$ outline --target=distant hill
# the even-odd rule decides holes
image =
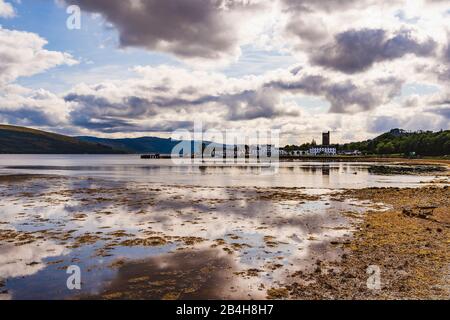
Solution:
[[[450,155],[450,130],[440,131],[439,132],[423,131],[411,132],[400,129],[394,129],[389,132],[383,134],[373,139],[361,142],[356,142],[338,146],[340,150],[359,150],[368,154],[405,154],[416,153],[417,155],[428,156],[439,156]]]
[[[93,137],[85,136],[75,138],[85,142],[101,144],[128,153],[150,153],[171,154],[173,149],[180,141],[173,140],[154,137],[129,138],[117,139],[110,139]]]
[[[76,137],[71,137],[23,127],[4,125],[0,125],[0,154],[141,154],[150,153],[171,154],[174,147],[182,141],[152,137],[111,139],[86,136]],[[200,150],[201,144],[190,140],[191,146],[191,150]]]
[[[155,137],[126,138],[118,139],[96,138],[98,137],[81,136],[76,138],[82,141],[93,143],[97,143],[111,147],[115,149],[134,154],[156,153],[163,154],[171,154],[175,146],[183,142],[179,140],[166,139]],[[197,141],[185,141],[185,143],[190,143],[191,145],[190,150],[200,150],[201,146],[201,142]],[[212,143],[218,148],[223,148],[222,144]],[[205,144],[210,145],[210,141],[204,141]],[[184,152],[188,152],[188,150],[184,150]]]
[[[0,154],[115,154],[124,152],[101,144],[82,141],[78,139],[62,135],[47,132],[23,127],[4,125],[0,125]]]
[[[71,137],[23,127],[4,125],[0,125],[0,154],[123,154],[127,153],[136,154],[152,153],[169,154],[180,141],[153,137],[110,139],[91,137]],[[360,142],[355,142],[336,146],[340,150],[358,150],[366,154],[407,154],[414,153],[425,156],[437,156],[450,155],[450,130],[436,132],[426,131],[410,132],[399,129],[394,129],[373,139]],[[198,150],[201,145],[191,140],[191,150]],[[299,147],[295,146],[288,146],[285,148],[302,148],[306,150],[310,147],[310,143]],[[223,147],[218,143],[216,147]]]

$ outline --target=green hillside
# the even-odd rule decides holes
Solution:
[[[410,132],[399,129],[394,129],[389,132],[383,134],[371,140],[360,142],[351,143],[339,146],[340,149],[347,150],[359,150],[368,154],[387,154],[409,154],[414,153],[423,156],[439,156],[450,155],[450,130],[436,132],[426,131]]]
[[[109,146],[105,146],[100,144],[81,141],[75,138],[23,127],[4,125],[0,125],[0,154],[112,154],[123,153],[123,151],[119,151]]]
[[[400,129],[394,129],[373,139],[359,142],[355,142],[344,144],[334,145],[339,151],[350,150],[356,150],[360,151],[364,154],[371,155],[408,155],[415,154],[419,156],[446,156],[450,155],[450,130],[443,130],[438,132],[424,131],[411,132]],[[308,150],[317,143],[306,143],[301,146],[289,145],[283,148],[288,151],[301,150]]]

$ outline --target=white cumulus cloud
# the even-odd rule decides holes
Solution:
[[[15,16],[15,11],[13,7],[10,3],[3,1],[5,0],[0,0],[0,18],[10,18]]]

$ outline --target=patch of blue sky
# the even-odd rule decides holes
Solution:
[[[33,88],[42,88],[57,92],[67,90],[73,85],[79,82],[89,82],[132,75],[129,69],[138,65],[181,65],[179,61],[167,54],[149,52],[143,49],[129,48],[120,48],[118,41],[118,32],[112,28],[108,28],[101,17],[88,13],[82,12],[81,30],[69,30],[66,25],[69,16],[66,12],[66,8],[55,5],[54,1],[46,0],[24,0],[19,4],[14,4],[18,16],[11,19],[2,19],[1,23],[3,28],[13,30],[32,32],[49,41],[44,49],[69,53],[80,63],[71,67],[64,65],[51,69],[51,72],[44,72],[31,77],[18,79],[18,84]]]
[[[66,11],[66,7],[56,5],[54,1],[48,0],[24,0],[20,3],[14,3],[17,16],[11,19],[1,19],[2,26],[7,29],[32,32],[49,41],[44,49],[69,53],[80,63],[73,66],[60,66],[34,76],[18,79],[17,83],[34,89],[41,88],[59,93],[68,90],[72,86],[80,82],[90,83],[98,81],[134,76],[129,69],[138,65],[149,65],[153,66],[162,65],[183,66],[188,67],[171,55],[135,48],[119,48],[118,33],[114,28],[109,28],[105,23],[102,17],[82,11],[80,30],[69,30],[66,25],[69,15]],[[220,70],[226,75],[232,77],[241,77],[247,75],[261,75],[270,70],[288,68],[296,63],[295,58],[287,53],[256,49],[251,45],[242,47],[242,54],[239,60]]]
[[[293,102],[303,110],[307,111],[309,113],[323,113],[328,111],[330,107],[330,103],[326,100],[322,98],[318,97],[310,96],[305,96],[287,96],[283,97],[283,102],[287,103],[289,102]]]
[[[427,95],[436,93],[440,91],[440,88],[434,85],[425,84],[421,83],[417,83],[413,82],[414,83],[408,83],[404,85],[403,84],[401,96],[404,97],[415,95]]]
[[[405,23],[413,24],[417,24],[419,22],[420,18],[421,17],[410,17],[410,18],[406,16],[404,10],[398,10],[394,17],[396,17],[401,21]]]

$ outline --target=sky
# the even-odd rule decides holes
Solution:
[[[102,137],[170,136],[173,131],[181,129],[192,130],[195,122],[201,122],[204,129],[221,130],[233,129],[248,133],[257,130],[280,130],[282,144],[298,144],[321,138],[321,132],[331,131],[333,144],[367,139],[394,128],[410,130],[449,130],[450,108],[450,2],[446,0],[321,0],[0,0],[0,123],[26,126],[72,135],[92,135]],[[77,17],[70,8],[80,8],[80,28],[69,28]]]

